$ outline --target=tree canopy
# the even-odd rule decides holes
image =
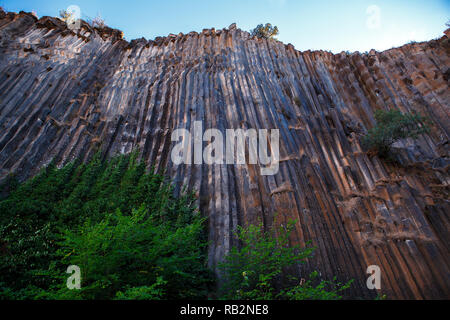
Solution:
[[[264,24],[266,25],[260,24],[259,24],[255,29],[251,30],[251,35],[259,38],[266,39],[274,39],[276,40],[275,36],[279,35],[279,30],[277,26],[273,26],[269,23]]]

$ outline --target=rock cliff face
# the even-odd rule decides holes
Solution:
[[[209,217],[210,238],[209,261],[213,268],[235,242],[232,235],[236,225],[262,221],[267,228],[295,218],[297,227],[290,241],[303,245],[310,240],[317,248],[314,258],[291,272],[301,276],[318,269],[324,278],[356,279],[350,291],[350,297],[373,298],[377,293],[366,288],[367,266],[378,265],[381,269],[382,292],[390,298],[450,298],[449,213],[450,56],[448,36],[429,42],[410,44],[383,52],[357,53],[300,52],[279,42],[254,39],[234,25],[222,30],[207,29],[200,33],[179,34],[148,41],[144,39],[126,42],[119,31],[111,29],[93,29],[84,23],[76,34],[58,19],[47,17],[38,20],[30,14],[0,12],[0,179],[13,172],[22,179],[29,177],[53,159],[60,165],[78,157],[86,160],[100,149],[106,157],[139,148],[143,158],[174,179],[178,193],[184,184],[198,192],[200,210]],[[172,131],[178,128],[191,129],[194,121],[202,121],[204,129],[280,129],[280,170],[275,176],[261,176],[258,165],[174,165],[170,156]],[[421,112],[434,122],[431,133],[414,141],[405,141],[395,146],[401,165],[390,164],[362,152],[360,145],[362,135],[374,125],[374,110],[390,108]]]

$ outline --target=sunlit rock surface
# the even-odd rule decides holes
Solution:
[[[142,157],[173,178],[179,193],[183,184],[198,191],[200,210],[209,217],[210,236],[209,261],[213,268],[235,242],[231,234],[237,225],[262,221],[266,227],[283,224],[292,219],[298,221],[291,242],[303,245],[310,240],[317,248],[314,258],[292,271],[302,277],[318,269],[324,278],[331,279],[335,274],[340,281],[357,279],[348,293],[351,298],[373,298],[377,293],[366,288],[366,270],[369,265],[379,265],[382,272],[382,292],[390,298],[450,298],[449,249],[449,193],[450,73],[449,40],[447,36],[429,42],[410,44],[383,52],[356,53],[300,52],[280,42],[254,39],[234,25],[222,30],[206,29],[199,33],[172,35],[150,41],[144,40],[122,41],[121,32],[113,29],[96,30],[83,23],[78,33],[71,32],[60,19],[45,17],[38,20],[30,14],[0,13],[0,180],[14,172],[21,180],[31,176],[52,160],[61,165],[80,156],[85,161],[100,149],[106,157],[140,148]],[[261,176],[258,165],[173,165],[170,155],[172,130],[179,128],[191,129],[194,121],[203,121],[203,129],[280,129],[280,172],[274,176]],[[361,137],[374,125],[374,110],[396,108],[404,112],[415,110],[429,117],[434,124],[431,133],[414,141],[405,141],[394,145],[402,166],[387,163],[376,157],[370,158],[360,148]]]

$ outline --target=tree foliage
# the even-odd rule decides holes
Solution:
[[[273,300],[277,299],[288,300],[323,299],[341,299],[339,293],[348,288],[352,281],[343,284],[332,281],[319,280],[317,271],[309,276],[309,280],[300,281],[296,278],[285,275],[286,269],[303,262],[312,255],[314,248],[310,247],[302,248],[298,246],[289,246],[289,237],[293,229],[294,222],[290,222],[287,227],[279,227],[276,233],[264,231],[262,225],[251,225],[246,228],[238,227],[236,235],[242,244],[240,248],[233,247],[223,263],[219,267],[223,273],[224,283],[221,296],[226,299],[247,300]]]
[[[397,141],[407,138],[411,138],[415,139],[420,135],[429,132],[428,120],[417,113],[409,113],[403,114],[398,110],[377,110],[375,113],[375,117],[377,124],[374,128],[370,129],[367,135],[363,137],[362,146],[370,152],[377,154],[382,157],[388,157],[390,153],[392,145]]]
[[[0,200],[0,299],[152,299],[205,299],[213,294],[222,299],[340,299],[340,292],[350,285],[320,279],[316,272],[303,281],[287,276],[292,268],[311,256],[313,248],[289,247],[289,238],[294,222],[271,232],[264,232],[261,226],[238,227],[237,236],[242,244],[240,248],[233,248],[220,267],[225,279],[221,292],[215,293],[213,273],[207,268],[207,234],[205,222],[194,205],[194,196],[189,193],[174,198],[172,186],[161,175],[147,172],[145,164],[136,160],[137,153],[104,161],[98,155],[85,165],[76,161],[59,168],[51,164],[32,179],[19,185],[11,175],[2,189],[9,193]],[[69,290],[65,284],[69,276],[65,271],[69,265],[77,265],[81,271],[81,290]]]
[[[147,299],[197,299],[206,297],[213,278],[206,264],[206,251],[207,239],[205,223],[194,204],[193,194],[188,194],[175,198],[172,187],[165,181],[162,175],[146,172],[145,164],[136,160],[135,154],[102,161],[98,155],[87,164],[71,163],[60,169],[50,165],[34,178],[20,185],[9,182],[10,195],[0,201],[0,299]],[[69,265],[79,265],[82,276],[81,290],[68,290],[66,286],[66,270]]]
[[[73,15],[74,14],[66,10],[60,10],[59,13],[59,17],[65,22],[69,21],[72,17]]]
[[[275,36],[276,37],[279,33],[279,30],[277,26],[273,26],[269,23],[264,24],[266,25],[260,24],[255,28],[256,29],[251,30],[251,35],[263,39],[272,39],[276,40]]]

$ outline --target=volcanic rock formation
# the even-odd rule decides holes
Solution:
[[[213,268],[236,242],[232,235],[237,225],[262,221],[267,228],[295,219],[297,223],[291,242],[303,245],[310,240],[317,248],[314,257],[291,272],[301,277],[313,270],[319,270],[323,278],[331,279],[335,274],[340,281],[356,279],[349,292],[350,297],[373,298],[378,293],[366,287],[367,266],[377,265],[381,267],[382,292],[389,298],[450,298],[449,215],[450,58],[448,37],[380,52],[358,53],[300,52],[278,41],[257,39],[233,25],[223,30],[206,29],[199,33],[171,35],[150,41],[142,39],[125,42],[119,30],[94,28],[83,22],[79,31],[73,33],[60,19],[48,17],[38,19],[27,13],[0,13],[0,180],[14,172],[21,180],[31,176],[53,160],[60,165],[77,158],[88,159],[99,150],[108,156],[140,149],[142,158],[173,179],[178,193],[184,185],[198,193],[200,210],[209,218],[209,263]],[[202,121],[204,129],[280,129],[280,170],[275,176],[261,176],[258,165],[174,165],[171,160],[171,133],[178,128],[192,128],[194,121]],[[399,163],[389,163],[377,157],[369,157],[360,147],[361,138],[374,124],[374,110],[395,108],[405,112],[416,111],[432,119],[431,134],[396,144],[394,149]]]

